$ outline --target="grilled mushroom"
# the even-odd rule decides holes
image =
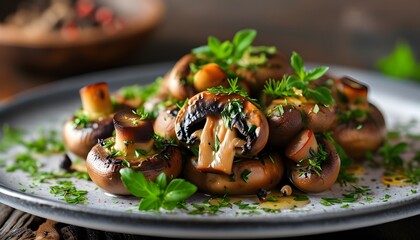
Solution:
[[[112,135],[114,128],[112,120],[114,109],[109,93],[109,89],[107,83],[103,82],[92,84],[81,88],[79,91],[82,103],[82,109],[77,114],[66,121],[63,127],[63,138],[65,146],[72,152],[83,159],[85,159],[90,149],[97,143],[98,139],[106,138]]]
[[[306,129],[296,136],[288,146],[285,152],[287,157],[290,159],[287,165],[287,171],[290,181],[299,189],[305,192],[311,192],[315,193],[322,192],[330,188],[337,180],[340,169],[341,162],[337,152],[333,144],[324,137],[316,137],[313,131]]]
[[[335,128],[333,132],[333,137],[338,144],[343,148],[347,155],[356,160],[360,160],[364,158],[367,152],[374,152],[381,146],[385,139],[386,135],[386,125],[384,117],[380,110],[373,104],[368,101],[368,87],[352,78],[346,76],[336,81],[337,91],[337,101],[340,108],[340,119],[339,123]]]
[[[231,174],[227,175],[208,172],[202,172],[197,169],[197,157],[193,157],[187,161],[184,171],[183,171],[185,178],[195,184],[201,192],[210,194],[221,195],[227,194],[230,195],[250,195],[257,194],[259,189],[264,189],[269,190],[277,186],[283,177],[284,173],[284,169],[283,162],[278,153],[271,153],[269,154],[262,154],[258,157],[237,159],[233,165]]]
[[[188,84],[187,78],[191,77],[191,73],[190,64],[195,61],[195,56],[192,54],[187,54],[180,58],[176,63],[172,69],[165,75],[162,87],[164,87],[174,98],[179,99],[185,99],[193,96],[196,92],[192,84]]]
[[[181,149],[177,146],[165,144],[161,149],[155,148],[155,142],[152,121],[146,120],[130,111],[121,111],[116,113],[113,119],[116,132],[115,137],[110,137],[101,141],[91,149],[87,157],[86,165],[88,173],[94,183],[107,192],[118,195],[128,195],[130,194],[121,181],[119,170],[125,167],[131,167],[133,170],[142,172],[148,180],[155,180],[158,175],[163,172],[169,177],[176,177],[180,174],[182,167],[182,158]]]
[[[198,148],[198,158],[196,166],[197,169],[204,172],[231,174],[233,162],[235,156],[244,157],[254,156],[260,152],[266,145],[268,138],[268,124],[263,112],[250,101],[240,95],[234,94],[229,95],[225,94],[217,94],[204,91],[194,96],[181,108],[176,119],[175,130],[178,140],[184,143],[192,149]]]
[[[287,145],[295,135],[299,133],[303,129],[304,125],[300,111],[290,105],[284,106],[280,104],[278,105],[274,104],[269,106],[266,110],[266,114],[269,125],[269,135],[268,144],[275,147],[283,147]]]

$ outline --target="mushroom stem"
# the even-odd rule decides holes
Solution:
[[[153,147],[153,126],[151,122],[147,120],[144,120],[138,115],[128,111],[120,111],[114,116],[115,136],[115,140],[114,149],[120,152],[121,155],[128,159],[134,159],[138,158],[143,155],[148,155],[152,151]]]
[[[201,134],[201,138],[199,148],[199,152],[198,161],[196,166],[198,170],[205,172],[213,172],[218,173],[231,174],[232,170],[233,161],[236,153],[235,149],[243,146],[246,142],[243,140],[237,138],[235,130],[226,128],[222,119],[211,115],[206,117],[206,122]]]
[[[98,83],[86,86],[80,89],[79,92],[81,98],[83,111],[91,121],[96,121],[112,113],[113,111],[113,105],[111,101],[108,85],[104,82]]]
[[[368,97],[368,87],[365,85],[351,78],[346,76],[339,79],[337,86],[338,90],[343,94],[347,101],[348,106],[352,109],[354,108],[358,108],[363,110],[367,110],[369,108]]]

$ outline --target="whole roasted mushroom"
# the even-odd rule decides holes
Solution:
[[[258,190],[262,189],[269,190],[277,186],[284,176],[284,168],[283,161],[278,153],[273,152],[269,154],[264,152],[264,153],[252,158],[244,158],[238,159],[233,163],[231,175],[199,171],[196,166],[197,162],[197,157],[193,157],[187,160],[183,173],[186,179],[187,179],[196,185],[201,192],[209,194],[220,195],[248,195],[257,194]]]
[[[190,98],[187,104],[182,107],[177,115],[175,129],[178,140],[184,143],[193,151],[198,149],[198,158],[195,166],[199,171],[206,172],[221,173],[229,175],[232,173],[232,168],[234,157],[250,157],[258,154],[266,145],[268,138],[268,124],[263,112],[255,105],[243,96],[236,94],[219,94],[203,91]]]
[[[313,131],[306,129],[298,134],[290,143],[285,150],[285,155],[289,160],[287,163],[287,174],[292,184],[302,191],[306,192],[317,193],[330,189],[337,179],[340,170],[341,160],[333,144],[323,136],[319,136],[317,137]]]
[[[131,195],[122,183],[119,169],[129,167],[136,171],[142,172],[148,180],[156,180],[157,176],[163,172],[169,177],[176,177],[181,173],[182,167],[182,156],[181,149],[177,146],[161,142],[157,145],[154,136],[153,125],[152,121],[145,119],[138,115],[130,111],[119,111],[114,116],[113,121],[115,128],[115,136],[100,140],[91,150],[87,156],[86,165],[88,173],[94,183],[108,193],[119,195]]]
[[[211,62],[206,63],[198,67],[199,69],[195,70],[191,69],[191,64],[197,64],[197,57],[191,53],[183,56],[165,76],[163,85],[168,93],[175,98],[182,100],[191,97],[197,93],[217,86],[228,86],[228,75],[218,64]]]
[[[191,53],[185,55],[180,59],[176,62],[172,69],[165,75],[162,86],[167,92],[177,99],[185,99],[194,95],[196,92],[192,84],[188,84],[188,79],[191,74],[190,64],[195,61],[195,56]]]
[[[337,91],[337,100],[339,107],[340,105],[339,122],[333,132],[333,137],[338,144],[342,147],[348,156],[356,160],[361,160],[365,157],[367,152],[373,152],[377,151],[384,141],[386,136],[386,123],[382,112],[372,103],[368,102],[368,87],[352,78],[346,76],[336,81]]]
[[[302,118],[301,112],[297,109],[291,105],[287,105],[283,106],[282,104],[273,104],[268,107],[265,111],[267,119],[269,126],[269,135],[268,144],[275,147],[284,147],[303,129],[304,125]]]
[[[65,123],[62,130],[64,143],[68,150],[84,160],[86,157],[91,148],[97,143],[98,139],[106,138],[112,135],[114,128],[112,120],[115,109],[111,101],[108,85],[104,82],[101,82],[82,87],[79,92],[80,94],[82,105],[82,109],[69,119]]]

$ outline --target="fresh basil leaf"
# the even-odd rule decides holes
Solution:
[[[197,47],[193,49],[192,48],[192,53],[197,54],[195,55],[204,54],[209,54],[211,51],[210,47],[208,45],[204,45],[204,46]]]
[[[152,195],[141,199],[140,203],[139,204],[139,210],[146,211],[155,210],[159,210],[162,204],[160,200],[157,196]]]
[[[164,196],[164,202],[178,202],[186,199],[192,195],[197,191],[197,187],[191,183],[186,181],[183,179],[173,179],[168,185],[165,191]]]
[[[403,41],[398,41],[393,52],[386,57],[379,59],[376,64],[378,69],[383,73],[393,77],[406,78],[413,78],[420,69],[414,55],[411,46],[407,42]]]
[[[325,87],[319,87],[312,89],[308,88],[304,93],[305,97],[315,100],[315,102],[320,103],[324,105],[330,105],[334,104],[334,100],[329,89]]]
[[[287,77],[287,84],[288,88],[294,88],[292,87],[299,89],[301,89],[306,88],[306,84],[302,81],[297,78],[297,77],[292,75],[292,76]]]
[[[124,185],[130,193],[137,197],[146,197],[154,193],[149,189],[149,185],[143,174],[140,172],[135,171],[130,168],[121,168],[120,171],[121,179]]]
[[[305,72],[303,61],[303,60],[299,54],[297,52],[293,51],[291,57],[291,65],[297,75],[302,79],[303,79]]]
[[[165,189],[167,185],[167,181],[166,174],[162,172],[162,173],[159,174],[156,179],[156,183],[159,187],[161,189]]]
[[[231,42],[229,41],[224,41],[220,46],[219,53],[218,51],[217,57],[221,59],[226,58],[228,58],[232,53],[234,48]]]
[[[307,81],[312,81],[317,79],[324,75],[329,69],[329,68],[324,66],[322,67],[317,67],[313,69],[312,69],[307,73],[306,78]]]
[[[210,36],[208,39],[208,45],[210,49],[217,58],[222,59],[229,57],[232,54],[233,50],[233,46],[231,42],[229,41],[224,41],[222,44],[217,38]]]
[[[172,210],[176,208],[177,207],[178,207],[179,202],[163,202],[162,204],[162,208],[166,209],[167,210]]]
[[[233,39],[233,44],[235,48],[235,57],[240,58],[243,54],[246,49],[251,45],[255,38],[257,34],[257,32],[255,30],[251,29],[244,29],[246,30],[242,30],[236,33]]]
[[[216,55],[218,55],[220,50],[219,51],[221,43],[217,38],[216,38],[212,36],[209,36],[208,39],[208,46],[212,52]]]

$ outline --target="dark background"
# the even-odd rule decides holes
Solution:
[[[175,1],[163,0],[165,7],[165,14],[159,26],[146,44],[138,49],[133,49],[133,54],[123,61],[115,63],[112,67],[119,67],[155,63],[165,61],[175,61],[193,48],[205,44],[209,35],[213,35],[221,40],[231,39],[236,32],[245,28],[255,28],[258,33],[254,45],[273,45],[289,57],[292,50],[300,53],[306,62],[315,62],[327,65],[341,65],[372,70],[376,70],[375,64],[378,59],[387,55],[393,50],[397,41],[405,40],[412,46],[416,56],[420,57],[420,1],[414,0],[355,0],[351,1],[337,0],[322,0],[314,1],[292,0],[264,0],[260,1],[244,0],[203,0],[199,1],[189,0],[179,0]],[[77,73],[60,76],[51,76],[48,72],[33,74],[8,66],[8,59],[0,59],[0,81],[3,86],[0,90],[0,102],[23,90],[42,84],[83,73]]]

